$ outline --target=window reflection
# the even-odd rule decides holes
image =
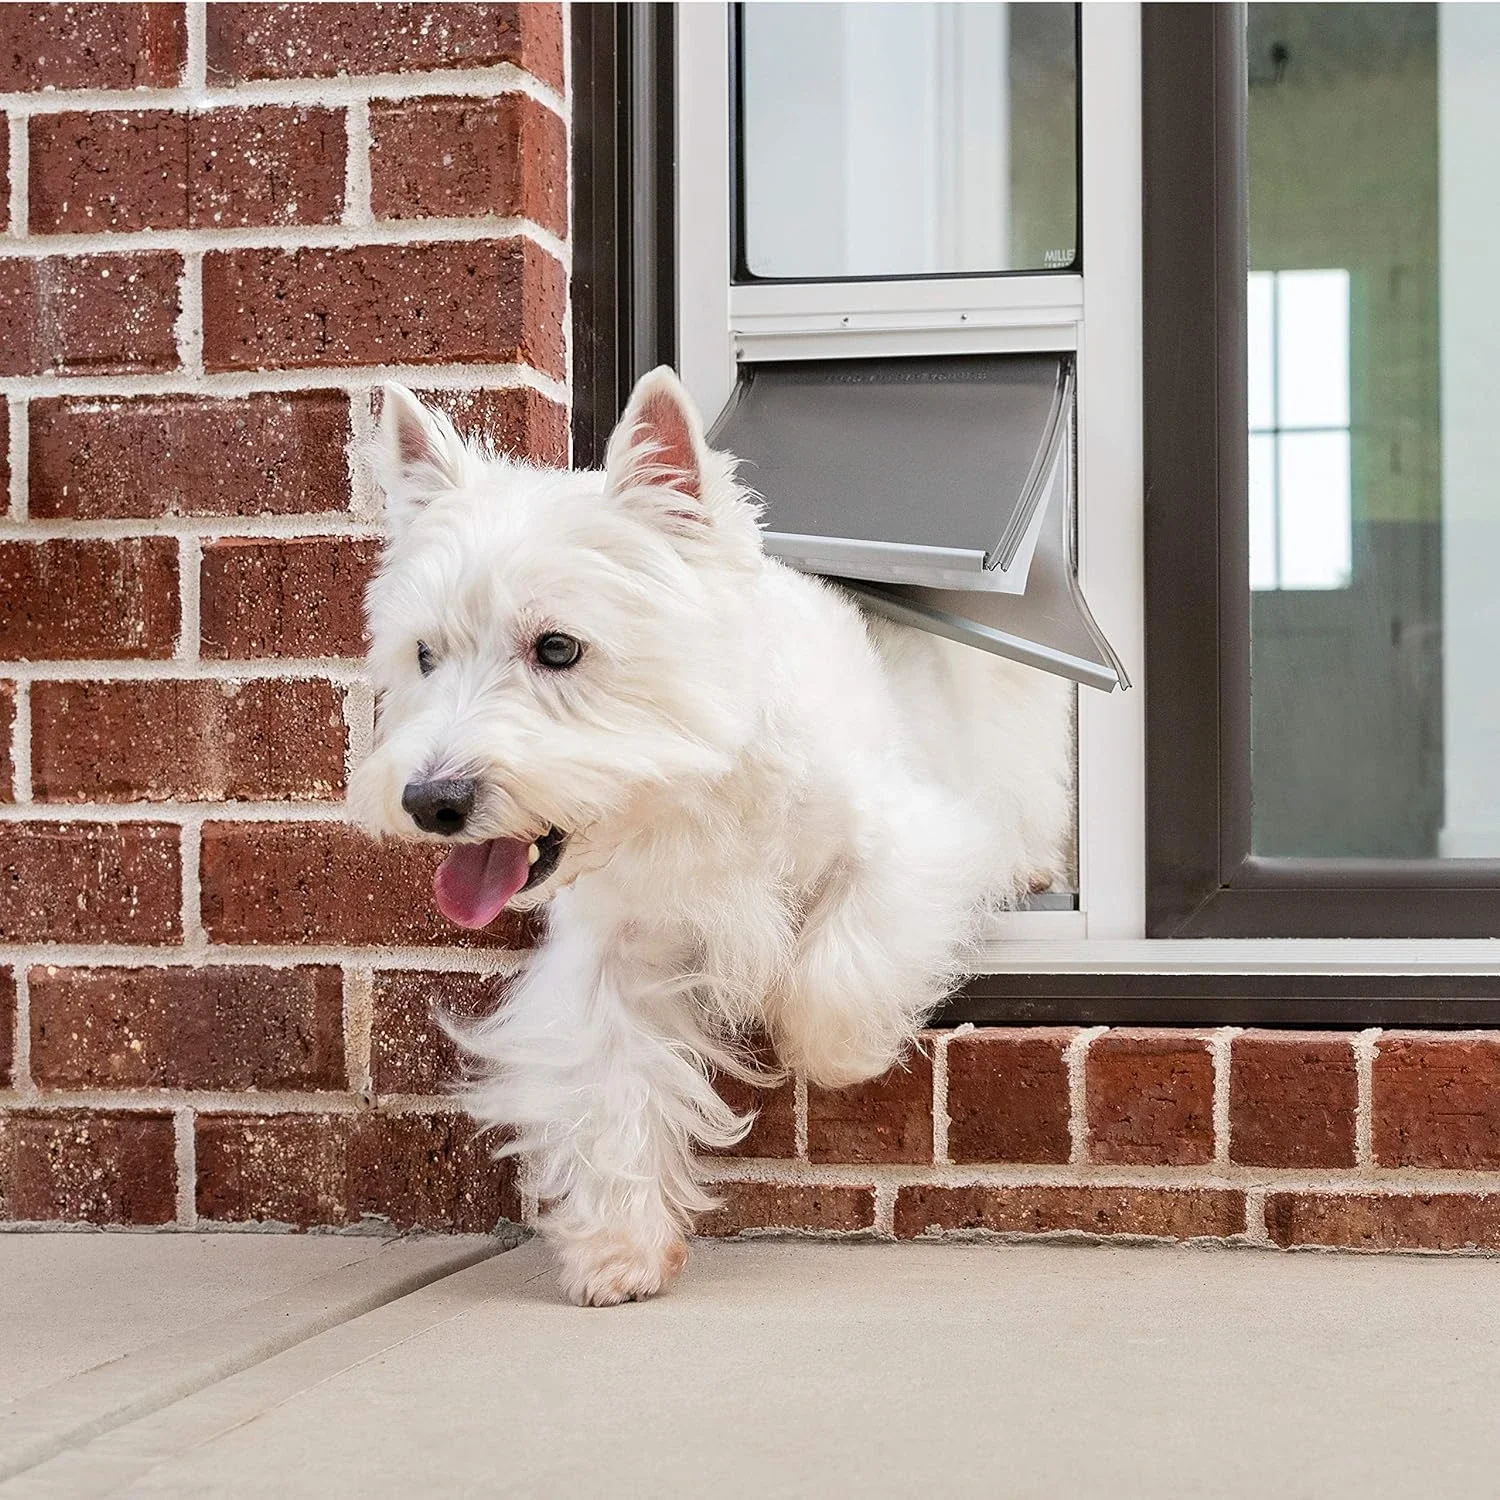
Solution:
[[[1251,580],[1253,589],[1335,589],[1349,586],[1352,568],[1349,340],[1349,276],[1346,270],[1295,270],[1251,273],[1249,289]]]

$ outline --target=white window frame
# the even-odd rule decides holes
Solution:
[[[1079,571],[1089,606],[1137,684],[1123,695],[1080,690],[1078,737],[1078,911],[1026,911],[1002,917],[975,966],[978,972],[1417,974],[1493,973],[1495,942],[1484,939],[1145,939],[1145,728],[1143,538],[1141,36],[1139,4],[1085,0],[1080,66],[1082,196],[1080,234],[1083,274],[730,286],[729,9],[716,0],[678,7],[677,60],[678,347],[681,375],[711,421],[734,387],[737,358],[1076,350],[1078,389]]]
[[[680,7],[678,37],[678,351],[682,377],[711,420],[733,391],[737,360],[1075,350],[1077,359],[1081,582],[1099,623],[1135,676],[1144,649],[1141,551],[1139,23],[1136,5],[1085,5],[1083,24],[1083,170],[1082,243],[1091,308],[1085,332],[1085,278],[1075,273],[827,283],[730,285],[729,7],[702,2]],[[1122,694],[1079,693],[1079,910],[1019,912],[998,919],[995,939],[1031,938],[1047,944],[1104,937],[1137,938],[1144,934],[1144,694],[1138,689]]]

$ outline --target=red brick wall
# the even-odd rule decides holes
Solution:
[[[432,856],[412,848],[373,849],[342,820],[346,773],[371,734],[371,700],[359,672],[361,590],[374,554],[380,500],[355,449],[371,429],[371,387],[393,370],[472,429],[545,462],[566,461],[568,192],[563,24],[557,5],[162,5],[0,5],[0,88],[9,128],[0,145],[0,370],[9,422],[0,432],[0,1103],[0,1220],[155,1225],[392,1223],[478,1231],[531,1212],[523,1187],[489,1161],[445,1094],[456,1060],[428,1014],[434,998],[463,1013],[491,1004],[524,932],[463,936],[439,922],[427,896]],[[1389,1248],[1500,1249],[1500,1035],[971,1030],[929,1035],[903,1071],[837,1095],[790,1083],[766,1097],[750,1138],[711,1166],[725,1201],[706,1232],[776,1229],[890,1235],[1075,1233]]]
[[[357,448],[372,430],[371,389],[392,372],[504,447],[553,464],[567,462],[567,115],[562,12],[557,4],[159,5],[0,5],[0,86],[9,127],[0,140],[0,378],[9,404],[0,447],[0,1219],[154,1224],[260,1220],[345,1225],[371,1215],[401,1225],[478,1229],[523,1212],[510,1171],[493,1167],[441,1089],[445,1054],[425,1019],[432,996],[470,1007],[514,964],[515,927],[458,945],[427,899],[431,857],[407,848],[374,849],[342,821],[347,771],[371,735],[371,697],[361,678],[361,592],[375,552],[380,500]]]
[[[725,1206],[704,1227],[710,1233],[737,1233],[771,1226],[805,1231],[915,1237],[1073,1233],[1099,1237],[1210,1238],[1263,1246],[1343,1246],[1361,1249],[1500,1250],[1500,1034],[1467,1034],[961,1028],[928,1034],[910,1066],[874,1084],[835,1095],[789,1083],[769,1104],[743,1157],[714,1164]]]

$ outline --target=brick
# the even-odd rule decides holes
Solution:
[[[350,1212],[348,1153],[351,1115],[291,1114],[264,1116],[199,1114],[195,1121],[196,1175],[196,1210],[201,1219],[231,1222],[274,1222],[299,1226],[348,1224]]]
[[[218,109],[191,113],[169,110],[81,111],[33,116],[29,126],[29,227],[32,234],[338,223],[342,213],[346,152],[344,112],[334,109],[270,105],[247,109]]]
[[[1232,1160],[1249,1165],[1280,1167],[1341,1167],[1355,1164],[1355,1120],[1358,1086],[1353,1048],[1350,1039],[1330,1034],[1248,1032],[1235,1037],[1231,1045],[1229,1154]]]
[[[527,385],[506,388],[454,389],[420,389],[414,392],[424,403],[446,413],[463,436],[488,443],[498,453],[546,467],[567,468],[569,460],[569,423],[567,409]],[[372,393],[372,416],[378,421],[381,405],[379,389]]]
[[[708,1237],[726,1237],[754,1230],[833,1232],[847,1233],[872,1230],[874,1223],[874,1188],[868,1185],[792,1184],[756,1181],[722,1181],[709,1184],[709,1191],[722,1200],[722,1206],[699,1217],[695,1233]]]
[[[177,543],[170,537],[0,542],[0,657],[7,660],[162,659],[172,656],[179,627]]]
[[[52,801],[339,800],[344,792],[347,735],[342,690],[321,679],[258,680],[244,681],[36,682],[32,695],[32,765],[34,797]]]
[[[42,966],[30,973],[31,1074],[42,1088],[341,1089],[345,1086],[342,974],[338,967],[258,968],[252,967],[79,969]]]
[[[430,1095],[443,1092],[458,1080],[460,1072],[459,1050],[437,1022],[436,1009],[466,1019],[486,1013],[502,1003],[504,983],[494,975],[464,973],[390,970],[374,975],[371,1051],[371,1080],[377,1095],[405,1094]]]
[[[209,371],[347,365],[392,365],[525,363],[559,379],[564,375],[563,321],[567,283],[561,265],[532,242],[515,239],[285,251],[259,248],[207,253],[203,262],[204,362]]]
[[[1212,1160],[1214,1152],[1214,1065],[1207,1040],[1200,1035],[1165,1030],[1141,1032],[1109,1032],[1091,1042],[1085,1061],[1090,1160],[1108,1163],[1170,1165],[1201,1164]]]
[[[863,1163],[930,1163],[932,1159],[932,1065],[929,1051],[920,1046],[912,1049],[900,1065],[874,1080],[839,1090],[808,1087],[808,1154],[812,1161]]]
[[[1173,1239],[1232,1236],[1245,1230],[1245,1199],[1242,1191],[1226,1189],[1119,1186],[903,1186],[897,1193],[894,1225],[899,1238],[911,1238],[931,1232],[980,1231],[1021,1234],[1072,1232],[1098,1236],[1124,1235]]]
[[[180,366],[175,338],[181,258],[173,251],[0,259],[0,377],[47,373],[83,375],[169,371]]]
[[[764,1089],[722,1074],[714,1082],[720,1096],[738,1114],[755,1111],[755,1120],[745,1138],[737,1144],[722,1151],[704,1154],[743,1158],[791,1158],[796,1153],[795,1084],[789,1079],[774,1087]]]
[[[0,968],[0,1089],[10,1085],[14,1060],[15,1029],[16,1023],[16,990],[14,972],[9,968]]]
[[[154,1112],[98,1112],[78,1111],[0,1113],[0,1219],[25,1222],[83,1222],[104,1225],[161,1225],[174,1220],[176,1179],[174,1129],[170,1114]]]
[[[0,942],[109,942],[135,944],[174,942],[180,940],[180,833],[176,825],[151,823],[74,823],[37,821],[0,824]]]
[[[357,1118],[350,1142],[351,1218],[378,1217],[401,1229],[423,1228],[468,1233],[490,1233],[502,1219],[519,1224],[522,1214],[512,1161],[493,1158],[501,1137],[480,1134],[473,1122],[461,1115],[446,1113],[433,1115],[367,1115]]]
[[[14,728],[15,704],[15,684],[8,681],[0,682],[0,803],[14,802],[14,768],[12,751]]]
[[[349,1224],[376,1218],[397,1227],[487,1233],[503,1219],[520,1220],[512,1163],[492,1160],[493,1137],[480,1137],[471,1121],[456,1115],[390,1115],[362,1114],[199,1115],[196,1123],[197,1211],[201,1218],[222,1222],[280,1222],[302,1227]]]
[[[1271,1239],[1279,1246],[1325,1246],[1372,1250],[1423,1250],[1500,1249],[1500,1193],[1354,1194],[1303,1192],[1273,1192],[1266,1199],[1266,1219]]]
[[[208,10],[207,44],[209,79],[218,85],[265,79],[373,75],[451,69],[477,69],[512,63],[559,90],[564,83],[561,8],[554,4],[432,4],[306,3],[297,4],[215,3]]]
[[[734,1145],[720,1149],[698,1148],[704,1157],[763,1158],[790,1158],[796,1155],[796,1127],[795,1080],[783,1074],[780,1082],[761,1087],[717,1070],[709,1077],[721,1099],[739,1116],[755,1116],[745,1137]],[[779,1064],[769,1039],[763,1034],[744,1038],[737,1049],[743,1061],[769,1078],[778,1076]]]
[[[301,106],[205,111],[190,116],[188,130],[189,224],[197,228],[224,228],[241,226],[337,224],[345,208],[346,118],[343,109]]]
[[[1378,1165],[1486,1170],[1500,1165],[1500,1037],[1452,1038],[1423,1034],[1381,1036],[1373,1071],[1372,1145]]]
[[[112,89],[167,88],[178,84],[186,55],[185,7],[180,3],[48,3],[0,5],[0,92],[30,92],[55,89]]]
[[[347,511],[351,498],[346,449],[350,438],[349,400],[342,392],[314,390],[223,399],[191,396],[36,398],[29,403],[29,512],[33,518],[103,519],[172,516],[239,516]]]
[[[956,1162],[1007,1161],[1059,1163],[1068,1161],[1071,1153],[1069,1085],[1065,1052],[1075,1033],[1067,1029],[1011,1030],[986,1028],[954,1037],[948,1048],[949,1157]]]
[[[7,131],[5,140],[0,141],[0,233],[9,227],[10,167],[10,153],[9,136]]]
[[[567,130],[560,116],[526,94],[510,93],[497,97],[372,101],[370,109],[371,149],[371,203],[375,218],[393,220],[432,217],[523,217],[561,237],[568,233]]]
[[[365,648],[363,594],[378,558],[379,544],[374,538],[315,537],[300,539],[232,539],[210,542],[203,547],[200,581],[200,652],[207,659],[359,657]]]
[[[521,916],[507,913],[480,934],[451,927],[438,913],[431,894],[432,875],[445,850],[428,843],[374,842],[353,828],[330,822],[280,823],[209,823],[204,826],[201,862],[203,924],[216,942],[247,944],[313,943],[367,945],[515,946],[526,942],[530,929]]]

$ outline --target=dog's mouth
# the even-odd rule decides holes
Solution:
[[[439,867],[434,878],[434,896],[444,917],[463,928],[477,929],[489,926],[515,896],[546,881],[556,869],[568,836],[552,827],[535,841],[519,838],[499,838],[456,846]]]

